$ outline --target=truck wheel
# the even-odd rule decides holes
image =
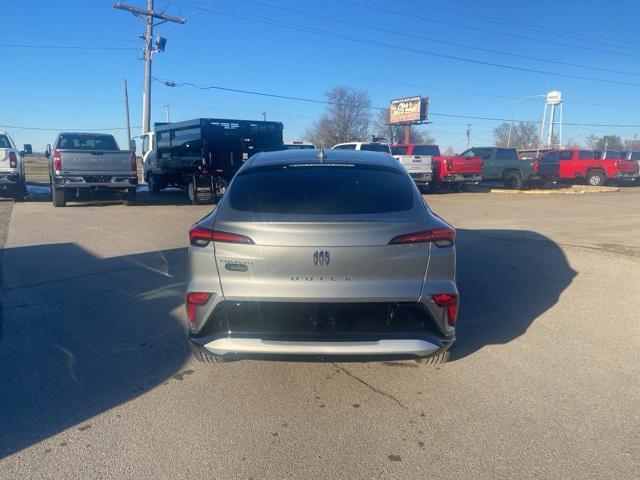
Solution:
[[[505,188],[513,190],[522,190],[523,186],[523,180],[519,173],[508,173],[505,178],[504,183]]]
[[[24,201],[27,193],[26,186],[24,183],[20,183],[15,186],[15,189],[13,193],[13,197],[15,202],[20,202]]]
[[[425,184],[423,185],[418,185],[418,188],[421,194],[425,194],[429,193],[431,189],[430,186],[431,185]]]
[[[592,186],[604,186],[606,182],[606,178],[603,172],[598,171],[589,172],[589,173],[587,177],[587,183]]]
[[[440,353],[426,357],[423,357],[416,360],[416,362],[425,365],[430,365],[446,363],[449,359],[451,354],[451,350],[450,349]]]
[[[198,200],[197,197],[196,193],[195,182],[193,181],[191,182],[190,182],[187,189],[188,197],[192,205],[196,205]]]
[[[460,182],[455,182],[451,184],[451,189],[454,193],[458,193],[462,192],[464,188],[464,184]]]
[[[136,205],[137,201],[137,193],[135,189],[129,189],[128,191],[123,193],[123,202],[125,206],[132,206]]]
[[[147,183],[150,194],[154,195],[159,193],[161,189],[162,189],[160,184],[158,182],[157,176],[151,173],[149,173],[147,179]]]
[[[52,200],[54,206],[57,207],[64,207],[66,206],[66,202],[65,193],[63,189],[56,189],[52,184],[51,188]]]

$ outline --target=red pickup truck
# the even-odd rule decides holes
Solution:
[[[463,191],[467,184],[476,183],[482,181],[483,159],[479,156],[445,156],[441,155],[438,148],[438,155],[432,157],[432,165],[433,171],[432,186],[435,188],[445,185],[455,192]]]
[[[598,153],[591,150],[575,149],[559,149],[546,152],[535,161],[534,166],[542,180],[567,181],[573,182],[586,180],[589,185],[600,186],[612,180],[631,180],[638,176],[638,162],[621,158],[602,158]]]

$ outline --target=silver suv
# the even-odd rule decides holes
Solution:
[[[186,299],[190,339],[198,360],[214,362],[245,358],[314,359],[414,359],[432,363],[445,362],[454,339],[459,296],[455,281],[456,261],[455,230],[428,209],[409,174],[392,156],[383,153],[336,150],[294,150],[255,154],[242,166],[215,210],[190,228],[190,278]]]

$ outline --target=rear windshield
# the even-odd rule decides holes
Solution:
[[[288,144],[284,145],[284,150],[289,150],[308,149],[314,149],[316,148],[312,145],[306,144]]]
[[[406,155],[408,150],[408,147],[406,146],[393,146],[395,147],[391,147],[391,153],[394,155]]]
[[[337,215],[376,214],[403,211],[411,209],[414,203],[413,188],[410,177],[399,171],[380,167],[358,166],[314,166],[268,168],[250,170],[237,176],[233,181],[229,193],[231,207],[236,210],[269,214],[314,215]]]
[[[634,152],[636,151],[632,152],[631,153],[629,157],[632,160],[640,160],[640,152]]]
[[[109,135],[64,134],[59,137],[57,148],[59,149],[90,150],[118,150],[118,147],[113,136]]]
[[[497,148],[496,151],[496,158],[503,159],[512,160],[516,160],[518,159],[517,150],[513,149],[505,148]]]
[[[440,154],[439,147],[434,145],[414,145],[413,150],[413,154],[416,155],[439,156]]]
[[[382,152],[389,153],[390,151],[389,146],[385,144],[368,143],[370,144],[363,143],[360,147],[361,152],[362,151],[369,151]]]
[[[5,135],[0,135],[0,148],[12,148],[11,144],[7,136]]]

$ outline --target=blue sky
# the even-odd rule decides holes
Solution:
[[[168,38],[167,50],[155,57],[153,76],[162,79],[318,99],[332,86],[342,83],[369,92],[374,106],[384,107],[394,97],[429,95],[432,113],[511,118],[514,97],[529,97],[555,88],[565,93],[564,122],[640,125],[640,40],[636,34],[640,5],[635,0],[602,2],[542,0],[535,2],[451,0],[325,0],[321,2],[285,0],[156,0],[156,8],[189,18],[187,25],[163,24],[155,32]],[[114,129],[124,127],[122,80],[128,78],[133,132],[139,135],[143,65],[139,58],[143,23],[130,14],[113,9],[111,0],[3,1],[3,37],[0,43],[2,58],[0,125],[54,129],[47,131],[4,127],[18,143],[33,143],[38,150],[53,140],[58,129]],[[165,120],[164,105],[170,104],[171,120],[210,117],[261,119],[261,111],[285,124],[285,139],[299,139],[306,127],[323,113],[323,105],[212,90],[202,91],[187,87],[171,88],[153,83],[152,122]],[[434,116],[428,128],[444,150],[449,145],[459,152],[466,146],[465,128],[470,122],[473,145],[492,143],[495,121]],[[564,137],[582,141],[587,135],[616,133],[626,139],[640,133],[640,128],[565,126]],[[446,58],[437,55],[461,57],[471,60],[637,85],[624,85],[502,68]],[[520,58],[439,43],[415,35],[481,48],[593,67],[588,69]],[[539,121],[544,103],[536,98],[518,101],[516,118]],[[372,44],[308,31],[312,28],[376,43]],[[107,47],[118,50],[62,49],[58,46]],[[7,44],[39,46],[35,48],[2,47]],[[114,130],[124,147],[124,131]],[[127,0],[142,8],[145,0]],[[316,15],[304,15],[291,9]]]

